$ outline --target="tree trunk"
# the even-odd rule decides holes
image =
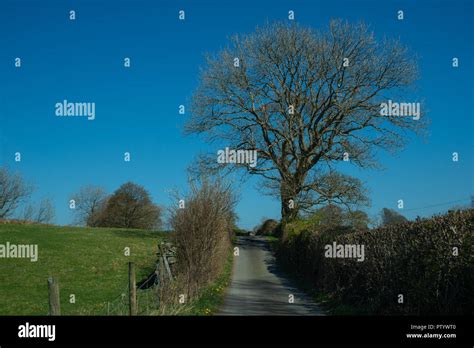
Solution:
[[[281,210],[282,222],[286,223],[291,221],[295,219],[298,215],[298,207],[295,201],[296,194],[292,194],[288,189],[284,188],[289,186],[282,183],[280,192],[281,202]]]

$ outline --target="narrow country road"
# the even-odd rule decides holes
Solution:
[[[218,315],[324,315],[323,311],[307,296],[296,288],[293,284],[278,271],[274,257],[271,252],[270,247],[263,237],[255,236],[238,237],[239,256],[235,256],[232,281]],[[290,295],[294,295],[294,303],[289,303]]]

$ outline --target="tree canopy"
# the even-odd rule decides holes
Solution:
[[[300,209],[308,209],[319,204],[335,203],[350,206],[369,202],[360,180],[339,171],[335,164],[345,159],[362,168],[377,166],[375,155],[377,149],[394,150],[403,146],[407,130],[418,131],[424,128],[424,119],[386,115],[381,114],[379,106],[389,98],[396,100],[413,84],[417,75],[416,61],[399,42],[384,40],[380,43],[364,24],[351,24],[336,20],[330,23],[328,30],[314,30],[294,24],[270,24],[247,35],[234,35],[227,47],[215,55],[209,55],[200,76],[200,83],[193,97],[192,114],[186,126],[186,133],[203,134],[209,142],[236,149],[258,150],[258,165],[224,165],[217,163],[215,154],[201,155],[194,168],[201,172],[230,171],[242,168],[246,173],[260,176],[266,192],[280,197],[282,219],[293,219]]]

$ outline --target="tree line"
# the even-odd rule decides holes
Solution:
[[[70,201],[70,207],[75,214],[75,224],[91,227],[115,227],[120,228],[157,229],[161,227],[162,208],[152,202],[149,192],[142,186],[128,181],[111,194],[107,193],[103,188],[92,185],[81,187],[78,192],[72,195]],[[11,172],[6,168],[0,168],[0,220],[15,219],[25,222],[44,223],[52,223],[55,215],[55,210],[51,200],[47,197],[39,202],[31,202],[30,198],[35,188],[25,181],[20,174]]]
[[[149,192],[142,186],[131,182],[127,182],[119,187],[116,191],[109,195],[103,188],[96,186],[83,186],[77,193],[72,196],[71,200],[76,216],[76,222],[79,224],[94,227],[115,227],[119,228],[158,229],[161,227],[161,222],[162,208],[152,202]]]

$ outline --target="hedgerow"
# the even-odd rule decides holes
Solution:
[[[286,268],[302,277],[311,284],[312,288],[328,294],[337,301],[359,307],[370,313],[389,314],[472,314],[474,310],[474,244],[473,231],[474,209],[450,212],[446,215],[363,231],[335,228],[322,228],[291,234],[280,243],[277,252],[278,259]],[[363,263],[351,258],[325,258],[324,246],[334,242],[341,244],[351,244],[364,245],[365,257]]]

